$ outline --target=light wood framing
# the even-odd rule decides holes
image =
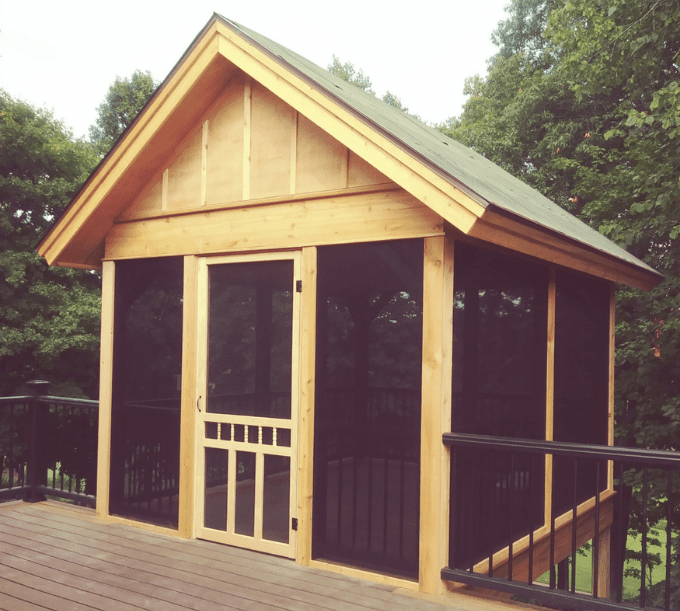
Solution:
[[[577,509],[576,521],[570,511],[558,517],[555,523],[555,538],[554,559],[557,564],[571,554],[574,523],[576,527],[576,548],[578,549],[593,538],[596,531],[604,535],[610,529],[613,519],[613,505],[615,496],[610,490],[600,494],[599,525],[595,521],[596,511],[594,497],[581,504]],[[550,533],[548,527],[544,526],[534,532],[533,559],[533,578],[535,579],[550,569]],[[513,580],[527,582],[529,575],[529,537],[526,536],[513,544]],[[493,561],[493,576],[507,578],[509,565],[508,563],[509,551],[507,547],[494,554]],[[488,573],[488,560],[484,560],[473,567],[475,572]]]
[[[100,347],[100,373],[98,423],[98,449],[97,472],[96,512],[99,517],[106,517],[109,513],[109,496],[110,474],[112,394],[113,378],[114,313],[115,307],[115,262],[109,261],[103,263],[102,274],[101,342]]]
[[[298,529],[284,553],[298,562],[437,596],[447,589],[439,570],[448,564],[450,497],[450,452],[441,435],[451,429],[452,391],[454,234],[464,240],[522,254],[549,264],[547,336],[545,440],[553,440],[554,417],[556,266],[636,287],[649,288],[659,281],[649,270],[522,219],[492,205],[435,164],[349,106],[225,20],[212,19],[134,123],[98,167],[38,248],[50,264],[102,270],[99,452],[96,514],[108,520],[188,538],[205,535],[201,517],[204,447],[219,447],[204,439],[204,406],[207,393],[208,265],[285,258],[295,261],[295,279],[302,278],[302,294],[294,292],[293,376],[292,403],[299,406],[292,417],[290,518],[298,518]],[[424,239],[419,576],[417,583],[353,568],[312,560],[312,547],[317,255],[318,246],[406,239]],[[184,256],[184,282],[180,457],[179,526],[177,532],[109,515],[109,495],[116,260]],[[580,545],[602,531],[598,567],[606,576],[613,489],[613,462],[609,462],[607,491],[602,498],[600,524],[594,524],[593,498],[580,507],[575,520],[566,515],[557,518],[558,561],[571,549],[571,528],[576,528]],[[534,571],[545,570],[547,537],[551,521],[553,457],[545,455],[544,525],[535,532]],[[615,295],[612,283],[609,326],[608,443],[613,444]],[[514,543],[516,580],[527,565],[528,541]],[[494,573],[501,575],[509,550],[494,555]],[[256,539],[261,539],[262,510],[255,509]],[[278,547],[258,543],[252,548],[281,554]],[[264,455],[256,457],[261,484]],[[229,476],[234,483],[235,461],[229,460]],[[255,493],[256,505],[262,500],[261,491]]]
[[[259,202],[246,207],[214,208],[208,206],[186,213],[115,224],[106,239],[106,259],[120,259],[178,255],[205,254],[298,248],[306,246],[420,237],[443,235],[443,219],[428,209],[423,207],[409,194],[401,190],[369,190],[357,193],[332,192],[313,198],[280,199]]]
[[[451,427],[451,391],[453,327],[453,246],[451,241],[444,236],[424,239],[422,379],[421,423],[419,568],[419,590],[432,594],[441,593],[444,588],[438,573],[447,564],[448,549],[449,481],[450,453],[442,442],[442,435]]]
[[[315,377],[316,361],[317,252],[316,247],[302,248],[301,259],[301,275],[302,287],[300,311],[300,366],[299,377],[300,383],[298,454],[298,511],[297,562],[306,565],[310,565],[312,554],[313,479]]]
[[[352,187],[382,177],[401,186],[421,204],[467,235],[498,244],[561,265],[646,289],[660,280],[652,271],[599,251],[540,226],[497,214],[488,203],[447,173],[358,112],[338,101],[329,91],[313,83],[277,55],[266,50],[236,26],[223,19],[214,16],[126,134],[97,169],[60,220],[40,244],[39,251],[49,263],[97,268],[101,260],[101,244],[116,220],[145,187],[149,193],[158,189],[148,183],[162,177],[161,209],[171,211],[212,203],[211,122],[216,119],[216,101],[233,89],[236,97],[243,92],[243,116],[233,115],[233,126],[243,126],[242,201],[345,184]],[[169,172],[158,173],[164,165]],[[234,191],[226,197],[239,197]]]
[[[179,497],[178,533],[186,539],[194,536],[194,494],[195,418],[197,397],[196,392],[197,335],[198,291],[198,257],[191,255],[184,258],[183,319],[182,348],[182,374],[181,397]]]
[[[162,174],[155,175],[118,217],[118,222],[155,217],[160,213],[195,210],[207,205],[218,207],[240,202],[245,206],[249,201],[307,193],[338,192],[349,188],[393,184],[388,178],[364,162],[337,141],[251,79],[239,74],[233,77],[228,86],[206,113],[202,123],[189,134],[169,159]]]
[[[298,465],[298,418],[300,391],[299,364],[300,342],[300,293],[293,288],[300,277],[300,251],[287,251],[204,258],[198,258],[197,292],[196,367],[195,391],[197,402],[193,411],[195,424],[192,430],[195,440],[192,464],[194,471],[194,487],[192,492],[194,507],[194,534],[198,537],[276,555],[297,558],[297,533],[288,522],[288,543],[263,537],[264,503],[264,456],[280,456],[289,458],[289,501],[288,514],[291,519],[298,519],[298,502],[297,487]],[[292,262],[290,294],[292,313],[291,346],[291,384],[290,393],[291,409],[289,418],[277,418],[208,412],[209,381],[208,376],[210,301],[209,294],[210,288],[209,273],[211,266],[238,265],[242,263],[285,261]],[[204,501],[207,492],[205,477],[205,448],[215,448],[228,452],[228,484],[226,488],[226,530],[212,528],[204,523]],[[235,516],[237,488],[236,456],[238,452],[248,452],[255,455],[254,481],[240,483],[253,487],[254,500],[253,535],[237,533]],[[214,422],[218,431],[220,426],[230,426],[232,432],[224,437],[208,438],[205,424]],[[277,444],[277,430],[290,431],[290,444]],[[262,428],[272,428],[272,443],[263,442]],[[235,425],[244,427],[244,438],[237,441],[233,432]]]
[[[623,265],[619,260],[581,244],[537,227],[514,220],[487,209],[466,235],[558,265],[609,280],[640,288],[651,289],[658,281],[633,266]]]

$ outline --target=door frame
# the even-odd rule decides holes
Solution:
[[[195,407],[194,446],[193,458],[194,466],[194,478],[193,496],[195,508],[193,523],[193,536],[231,545],[296,559],[298,552],[297,533],[292,524],[298,520],[298,461],[299,449],[300,367],[301,293],[297,290],[301,277],[301,250],[247,254],[223,255],[198,258],[196,327],[195,392],[196,403]],[[204,473],[205,465],[204,426],[205,402],[203,398],[207,396],[207,385],[209,294],[208,273],[211,266],[216,265],[277,261],[293,261],[292,305],[291,402],[290,492],[289,497],[289,544],[261,539],[262,512],[255,509],[257,538],[230,532],[225,532],[203,527],[204,511]],[[253,444],[248,449],[252,452],[258,444]],[[258,519],[260,527],[258,532]]]

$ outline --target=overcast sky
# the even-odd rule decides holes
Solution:
[[[167,0],[163,2],[148,0],[115,0],[105,3],[100,0],[0,0],[0,87],[12,96],[51,111],[79,136],[87,136],[89,126],[96,121],[96,110],[116,76],[129,77],[136,69],[149,70],[157,81],[163,80],[215,11],[285,46],[326,69],[334,54],[361,69],[371,78],[375,92],[381,96],[388,90],[401,98],[405,106],[428,122],[435,123],[459,114],[465,99],[462,93],[465,77],[486,73],[486,60],[497,51],[489,39],[498,22],[506,17],[503,8],[511,0],[427,0],[405,3],[368,0],[270,0],[230,2],[223,0]]]

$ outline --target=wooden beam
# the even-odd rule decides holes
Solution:
[[[312,556],[313,485],[314,433],[316,354],[317,264],[317,247],[307,247],[302,249],[301,258],[301,273],[302,289],[300,305],[299,384],[300,389],[298,439],[298,526],[296,559],[299,564],[310,565]]]
[[[576,549],[593,539],[596,531],[595,512],[595,497],[578,506],[576,522]],[[559,517],[556,521],[554,558],[556,564],[572,554],[572,531],[574,523],[571,511]],[[533,561],[533,575],[534,579],[546,572],[550,567],[550,534],[548,529],[544,527],[534,532]],[[527,582],[529,575],[529,537],[526,536],[513,544],[513,580]],[[613,506],[616,494],[609,491],[600,494],[600,517],[596,532],[603,533],[610,528],[613,520]],[[493,555],[493,576],[507,579],[509,565],[508,560],[509,551],[507,547]],[[474,566],[474,572],[488,573],[488,559]]]
[[[291,149],[290,170],[289,195],[295,194],[297,190],[297,178],[298,156],[298,142],[299,124],[300,118],[299,113],[295,112],[294,115],[294,125],[291,134],[291,140],[290,145]]]
[[[169,187],[169,172],[168,168],[164,168],[162,176],[161,193],[161,211],[166,213],[168,209]]]
[[[422,371],[420,490],[419,579],[419,590],[433,595],[443,591],[440,575],[441,568],[447,565],[448,543],[448,515],[450,459],[448,450],[442,442],[442,434],[450,429],[453,326],[453,253],[452,242],[444,236],[425,238],[424,245]]]
[[[197,337],[198,287],[198,259],[194,256],[185,256],[184,262],[182,353],[182,367],[180,437],[179,509],[178,532],[183,538],[192,538],[194,531],[195,512],[194,514],[195,496],[194,467],[195,459],[195,433],[196,391]]]
[[[600,532],[597,557],[592,560],[597,563],[598,573],[597,596],[601,598],[609,598],[611,591],[611,535],[612,527],[610,525]]]
[[[454,280],[454,262],[455,242],[451,236],[446,236],[444,247],[443,270],[443,313],[442,346],[443,350],[442,367],[442,389],[440,410],[441,418],[441,428],[443,432],[452,431],[452,418],[453,400],[452,396],[453,352],[453,340]],[[441,567],[447,566],[449,559],[450,524],[451,480],[451,448],[442,443],[440,451],[440,497],[439,520],[439,533],[437,557]],[[438,571],[439,580],[437,593],[441,595],[448,591],[447,584],[442,580]]]
[[[637,288],[650,289],[658,283],[658,278],[633,265],[547,231],[542,231],[492,211],[487,210],[479,220],[467,231],[466,235],[552,263],[612,281],[618,282]]]
[[[207,156],[209,141],[208,143],[209,135],[209,120],[203,121],[201,148],[201,188],[200,205],[205,206],[207,202]]]
[[[251,169],[251,135],[252,113],[252,81],[248,76],[245,81],[244,92],[244,112],[243,135],[243,200],[250,200]]]
[[[352,196],[333,197],[257,206],[241,209],[200,209],[187,213],[145,220],[117,224],[107,235],[106,259],[115,259],[176,255],[205,254],[290,248],[326,244],[334,244],[443,235],[443,220],[404,191],[388,191]]]
[[[98,441],[96,514],[100,517],[108,516],[109,508],[110,463],[113,369],[114,323],[115,299],[115,263],[111,261],[104,261],[102,268],[102,298],[101,321],[100,368],[99,401]]]

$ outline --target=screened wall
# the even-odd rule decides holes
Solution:
[[[422,324],[423,240],[414,240],[318,248],[317,348],[315,422],[313,557],[417,578],[418,570]]]
[[[548,353],[548,293],[550,280],[548,267],[464,243],[456,243],[454,277],[454,332],[452,390],[452,429],[456,432],[517,438],[546,439],[546,384]],[[609,345],[610,287],[606,282],[558,269],[555,274],[555,317],[553,379],[553,440],[566,442],[608,444]],[[545,507],[545,462],[541,457],[470,449],[458,452],[451,471],[451,564],[464,569],[543,524]],[[581,462],[577,467],[579,488],[574,495],[574,461],[555,459],[552,466],[553,499],[556,516],[592,496],[598,476],[601,491],[607,486],[605,465]]]
[[[560,270],[556,275],[556,306],[554,388],[554,441],[606,445],[608,441],[609,344],[610,289],[607,283]],[[574,463],[570,460],[556,458],[553,467],[554,478],[561,483],[555,487],[555,503],[558,514],[570,509],[574,502]],[[596,485],[598,463],[581,461],[577,467],[578,490],[576,496],[577,502],[582,502],[591,497]],[[605,465],[601,462],[599,488],[603,490],[607,486]]]
[[[455,432],[537,439],[545,438],[545,415],[548,271],[545,267],[466,244],[456,243],[454,255],[454,328],[452,390],[452,428]],[[492,549],[499,549],[508,543],[510,508],[513,504],[513,530],[518,534],[540,525],[543,518],[544,462],[529,458],[517,459],[510,471],[508,457],[502,452],[491,453],[471,449],[461,453],[452,471],[452,490],[456,491],[451,503],[456,522],[451,529],[451,548],[456,550],[455,562],[464,566],[481,558]]]
[[[116,262],[114,326],[114,354],[111,444],[110,513],[139,520],[177,528],[178,517],[181,362],[182,338],[183,258],[164,258]]]

